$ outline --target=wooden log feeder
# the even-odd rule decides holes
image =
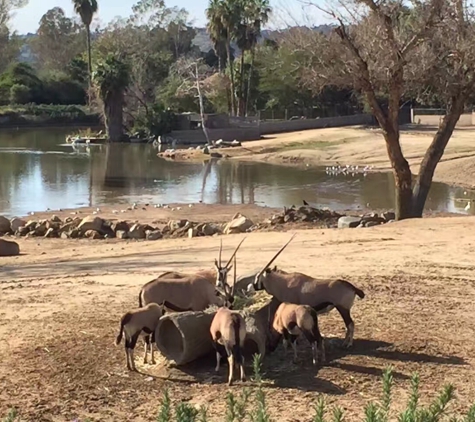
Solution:
[[[178,365],[184,365],[214,352],[210,331],[211,322],[217,310],[206,310],[208,311],[195,312],[191,311],[166,314],[161,318],[155,333],[156,344],[161,353],[169,360],[173,361]],[[268,320],[269,316],[273,316],[278,304],[273,300],[259,308],[245,313],[247,335],[244,350],[244,356],[249,357],[256,353],[260,353],[263,357],[266,353],[266,349],[269,324]]]

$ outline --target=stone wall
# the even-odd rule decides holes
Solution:
[[[438,126],[442,120],[444,116],[443,114],[434,114],[430,115],[422,114],[417,114],[417,110],[413,110],[412,123],[424,125]],[[460,116],[458,123],[457,121],[456,127],[466,127],[475,125],[475,113],[465,113]]]

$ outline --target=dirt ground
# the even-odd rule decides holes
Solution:
[[[243,160],[262,161],[294,165],[324,166],[338,164],[345,165],[374,166],[373,171],[387,171],[391,170],[383,137],[379,129],[356,127],[339,127],[278,134],[265,136],[263,140],[244,142],[241,148],[232,148],[220,149],[219,152],[228,155],[232,158]],[[459,185],[471,188],[475,188],[475,152],[473,146],[473,140],[475,136],[475,127],[463,127],[455,130],[442,159],[436,170],[434,180],[446,183]],[[401,127],[401,143],[403,152],[411,167],[412,173],[417,174],[419,166],[427,148],[430,144],[437,128],[416,125]],[[185,159],[202,157],[201,153],[194,151],[183,151]]]
[[[23,255],[0,260],[0,417],[13,407],[19,409],[22,421],[71,421],[75,418],[99,421],[155,421],[163,388],[168,386],[173,401],[184,400],[196,405],[207,404],[212,420],[221,421],[227,391],[239,393],[243,386],[239,383],[230,388],[225,384],[226,364],[217,376],[214,372],[214,359],[208,359],[177,369],[161,361],[155,366],[141,364],[137,355],[137,365],[142,373],[127,373],[122,347],[113,346],[121,314],[136,304],[140,287],[162,271],[176,269],[190,271],[211,266],[219,245],[219,238],[212,237],[144,242],[108,240],[19,239]],[[301,231],[276,263],[287,270],[297,270],[316,276],[345,277],[366,292],[366,298],[356,302],[352,313],[356,323],[354,349],[347,351],[338,347],[344,336],[344,324],[335,310],[320,319],[321,332],[327,337],[327,364],[318,371],[312,367],[309,346],[303,341],[300,363],[287,362],[281,348],[265,360],[265,389],[270,412],[276,421],[311,421],[310,406],[322,394],[329,404],[339,404],[345,411],[347,421],[361,420],[364,404],[380,397],[382,370],[388,365],[393,365],[395,376],[395,410],[406,402],[410,375],[414,370],[420,372],[424,404],[447,382],[455,383],[458,399],[450,408],[456,412],[466,411],[475,398],[475,347],[474,304],[475,290],[473,217],[437,218],[394,223],[365,229],[318,229]],[[289,233],[250,233],[238,255],[239,274],[258,268],[288,239]],[[224,238],[225,258],[244,235],[232,235]]]

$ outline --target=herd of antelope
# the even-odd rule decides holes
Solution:
[[[234,367],[239,366],[241,381],[245,380],[243,349],[246,333],[246,324],[241,312],[232,309],[236,292],[237,283],[236,278],[236,255],[245,238],[238,245],[225,265],[222,264],[222,240],[220,246],[218,259],[214,263],[214,269],[190,274],[175,272],[166,272],[144,285],[139,294],[139,308],[126,313],[121,319],[120,332],[116,340],[117,346],[125,334],[125,348],[128,370],[135,370],[133,352],[139,336],[144,335],[145,344],[144,363],[147,363],[148,350],[151,352],[151,364],[155,363],[153,351],[155,340],[155,330],[160,319],[167,309],[175,312],[194,311],[202,311],[213,305],[219,307],[210,325],[210,333],[216,353],[217,364],[215,371],[219,371],[221,357],[226,357],[229,365],[228,385],[231,385],[234,378]],[[301,334],[312,344],[313,364],[325,362],[324,342],[319,330],[317,315],[337,308],[346,326],[346,334],[343,347],[351,347],[353,343],[354,325],[350,312],[356,296],[364,299],[365,293],[349,282],[341,279],[329,280],[317,279],[302,273],[295,272],[289,273],[271,266],[276,259],[293,239],[295,234],[290,239],[252,279],[245,278],[246,286],[241,286],[241,292],[248,292],[264,290],[278,301],[279,305],[274,315],[269,315],[270,332],[267,340],[269,349],[274,350],[282,338],[286,349],[289,341],[294,351],[294,360],[297,356],[296,341]],[[232,284],[228,283],[228,274],[234,265],[234,278]]]

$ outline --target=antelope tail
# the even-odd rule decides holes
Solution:
[[[142,289],[139,294],[139,306],[140,308],[143,307],[142,294]]]
[[[355,286],[351,283],[345,280],[339,280],[345,284],[354,291],[355,294],[361,299],[362,299],[365,297],[365,293],[360,289]]]
[[[115,345],[118,346],[122,340],[122,335],[124,331],[124,326],[130,320],[130,316],[129,314],[125,314],[120,321],[120,329],[119,334],[116,338],[115,341]]]
[[[235,343],[232,348],[232,354],[234,358],[235,363],[239,365],[242,364],[242,355],[240,337],[240,326],[241,322],[238,316],[233,316],[233,326],[235,338]]]

